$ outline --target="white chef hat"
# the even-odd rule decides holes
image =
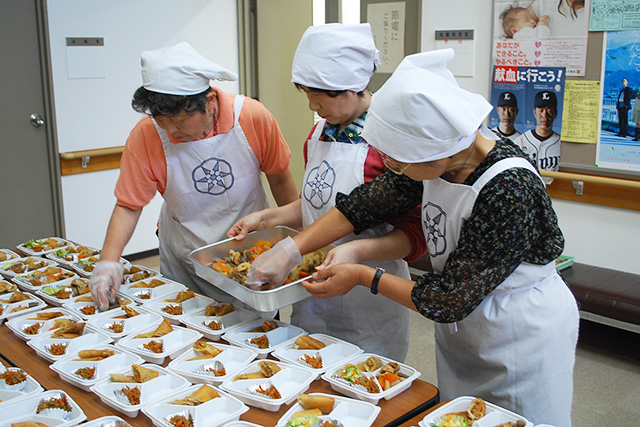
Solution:
[[[333,23],[309,27],[303,35],[299,43],[293,59],[291,81],[308,87],[326,90],[351,90],[357,92],[365,90],[373,74],[374,67],[380,64],[380,51],[376,49],[369,23],[346,25],[338,23]]]
[[[150,91],[175,95],[192,95],[200,93],[209,88],[210,80],[236,80],[238,75],[206,59],[189,44],[184,42],[174,46],[148,51],[143,51],[141,55],[141,70],[143,82],[143,87]]]
[[[454,58],[454,52],[451,48],[432,51],[406,56],[387,81],[373,96],[362,134],[369,144],[392,158],[405,163],[417,163],[437,160],[449,157],[469,147],[475,139],[475,134],[479,129],[485,137],[492,133],[481,124],[493,108],[482,96],[468,92],[459,87],[453,75],[446,67],[446,63]]]

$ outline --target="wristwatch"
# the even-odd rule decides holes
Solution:
[[[376,272],[372,281],[370,289],[372,294],[378,294],[378,284],[381,277],[386,271],[385,269],[378,267],[376,267]]]

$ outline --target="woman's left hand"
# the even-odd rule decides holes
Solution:
[[[335,296],[339,296],[347,294],[352,288],[360,284],[360,274],[370,267],[357,264],[343,263],[328,267],[322,270],[314,273],[311,281],[303,281],[302,283],[309,293],[318,298],[327,298]]]

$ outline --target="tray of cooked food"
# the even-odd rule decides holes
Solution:
[[[4,365],[0,364],[0,410],[1,410],[14,399],[17,399],[44,391],[43,387],[30,375],[21,369],[22,368],[12,367],[6,368]]]
[[[312,371],[319,377],[334,365],[338,365],[362,353],[362,349],[355,345],[331,336],[323,334],[313,334],[309,335],[301,335],[294,341],[280,348],[273,352],[273,356],[283,361],[293,364],[297,364]]]
[[[17,246],[18,250],[29,255],[37,256],[41,255],[45,255],[51,252],[53,252],[61,248],[73,244],[69,241],[58,237],[47,237],[49,238],[37,239],[31,239]]]
[[[2,408],[3,417],[0,423],[0,427],[43,426],[48,426],[65,427],[76,426],[87,418],[78,404],[64,390],[50,390],[43,392],[30,395],[13,401]]]
[[[186,286],[182,284],[163,277],[152,276],[151,277],[134,282],[122,285],[119,290],[120,294],[124,295],[132,299],[141,305],[147,301],[159,298],[163,296],[181,291],[187,290]]]
[[[62,304],[63,307],[86,320],[107,314],[111,310],[122,308],[125,309],[125,305],[131,308],[138,306],[133,301],[127,298],[116,296],[115,300],[110,303],[106,310],[101,312],[96,305],[90,293],[87,293],[70,299]]]
[[[58,266],[48,266],[28,272],[24,274],[16,275],[12,280],[22,288],[25,290],[34,292],[40,290],[43,286],[55,283],[59,283],[79,276],[70,270],[64,269]]]
[[[76,297],[90,293],[89,284],[89,280],[85,278],[73,277],[73,278],[45,285],[38,289],[35,293],[49,304],[55,306],[60,306]]]
[[[250,409],[243,402],[227,393],[207,384],[196,384],[184,390],[170,395],[157,402],[143,407],[142,411],[152,420],[155,425],[163,427],[209,427],[224,426],[228,421],[239,420],[241,415]]]
[[[411,386],[411,383],[421,375],[416,369],[388,358],[369,353],[362,353],[350,359],[343,366],[335,366],[322,375],[322,379],[330,383],[331,388],[345,395],[375,404],[382,398],[387,400],[396,396]]]
[[[52,260],[39,257],[30,257],[16,258],[0,263],[0,273],[7,279],[12,279],[19,275],[26,274],[33,271],[51,266],[57,266],[56,262]]]
[[[196,312],[182,317],[180,321],[189,328],[197,330],[207,338],[217,341],[226,333],[244,324],[260,318],[255,311],[237,307],[233,304],[229,303],[214,303]]]
[[[232,344],[252,349],[258,352],[258,358],[265,358],[272,352],[294,340],[299,336],[305,333],[303,329],[279,320],[267,319],[259,319],[241,325],[224,334],[222,338]]]
[[[58,373],[62,380],[68,382],[81,389],[87,391],[100,380],[108,377],[109,373],[115,372],[126,368],[134,364],[143,364],[144,360],[139,356],[109,344],[97,346],[87,347],[70,354],[66,357],[58,360],[50,365],[50,369]]]
[[[370,427],[376,419],[381,409],[373,404],[345,397],[330,394],[316,393],[307,394],[302,393],[297,396],[297,401],[277,422],[276,427],[320,426],[325,427]]]
[[[96,255],[100,254],[100,250],[98,249],[82,245],[70,244],[48,253],[44,256],[61,264],[69,265],[80,260],[89,258]]]
[[[172,323],[177,325],[181,323],[182,317],[198,311],[216,302],[214,299],[197,293],[192,290],[188,289],[176,292],[145,302],[142,306],[151,311],[158,313],[167,319]]]
[[[102,331],[108,335],[115,341],[125,336],[130,335],[149,327],[158,326],[162,323],[163,317],[159,314],[137,306],[131,307],[127,310],[121,307],[107,312],[103,315],[93,317],[88,320],[88,324],[94,328]]]
[[[184,390],[191,385],[187,380],[172,372],[160,366],[152,364],[132,364],[119,370],[109,373],[107,377],[100,380],[90,388],[92,392],[96,393],[104,403],[130,417],[137,417],[139,411],[143,406],[157,401],[170,394]]]
[[[194,383],[206,383],[218,385],[227,379],[233,376],[256,358],[258,352],[245,348],[235,346],[203,341],[200,340],[193,343],[192,348],[184,352],[169,363],[168,367],[188,380]]]
[[[420,427],[440,427],[457,426],[492,427],[500,426],[521,427],[533,427],[533,423],[521,416],[506,409],[500,407],[489,402],[485,402],[483,399],[470,396],[460,396],[443,405],[430,413],[418,423]]]
[[[97,346],[111,343],[112,339],[103,332],[88,327],[85,322],[70,320],[68,322],[49,332],[31,340],[27,341],[27,345],[34,349],[37,355],[51,362],[61,359],[70,354],[90,346]]]
[[[575,261],[575,257],[574,257],[562,255],[556,259],[556,264],[555,262],[556,268],[559,272],[560,271],[573,265],[574,261]]]
[[[114,415],[106,416],[94,419],[94,420],[83,423],[81,427],[133,427],[132,425],[125,421],[120,417]]]
[[[222,383],[221,388],[249,405],[273,412],[278,411],[283,404],[287,405],[294,401],[299,393],[304,392],[315,379],[315,375],[309,371],[300,367],[277,361],[264,360],[252,362],[237,374]]]
[[[36,296],[30,293],[24,293],[18,290],[14,291],[14,292],[0,296],[0,324],[6,320],[36,311],[38,311],[46,307],[46,303]]]
[[[72,321],[77,322],[83,321],[80,317],[64,309],[55,307],[39,310],[34,313],[29,313],[15,317],[7,321],[7,327],[13,331],[15,335],[25,341],[47,335],[52,331]]]
[[[178,326],[173,326],[166,318],[158,325],[145,328],[136,333],[131,334],[124,337],[119,340],[116,345],[129,351],[139,355],[148,362],[160,364],[164,363],[166,357],[175,358],[203,336],[200,333],[194,330]]]
[[[315,271],[315,267],[323,262],[326,254],[333,246],[329,245],[317,251],[303,256],[303,263],[293,269],[284,285],[275,288],[268,284],[263,285],[256,289],[252,289],[244,284],[251,262],[262,253],[268,250],[279,241],[289,236],[294,236],[299,231],[283,226],[279,226],[249,233],[245,239],[241,241],[231,238],[199,248],[191,252],[189,256],[193,261],[196,273],[205,280],[240,300],[258,311],[273,311],[311,296],[300,283]]]
[[[0,262],[18,258],[22,258],[20,257],[22,256],[13,251],[8,249],[0,249]]]

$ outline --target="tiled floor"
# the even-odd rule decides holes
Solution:
[[[634,426],[640,425],[640,334],[585,320],[582,319],[574,376],[573,427]],[[435,369],[435,355],[433,323],[414,312],[411,317],[411,344],[406,363],[420,371],[424,380],[437,385],[437,379]],[[134,263],[159,270],[159,260],[157,256],[134,261]],[[290,307],[281,310],[281,318],[286,321],[290,315]]]

